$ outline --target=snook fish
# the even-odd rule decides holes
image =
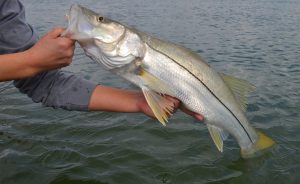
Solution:
[[[245,158],[254,156],[267,148],[271,147],[274,143],[270,138],[253,128],[249,123],[245,115],[246,109],[246,96],[249,92],[253,91],[255,87],[246,81],[231,76],[216,72],[197,54],[188,49],[170,42],[160,40],[122,24],[105,17],[79,5],[73,4],[67,16],[68,20],[68,26],[63,35],[71,38],[77,40],[85,52],[87,56],[100,63],[108,70],[126,79],[141,88],[148,103],[158,120],[165,126],[168,115],[172,109],[171,104],[166,101],[162,94],[166,94],[177,98],[182,101],[183,105],[191,111],[201,114],[205,117],[205,122],[212,138],[219,151],[223,152],[223,141],[227,138],[228,134],[232,135],[237,141],[241,149],[241,155]]]

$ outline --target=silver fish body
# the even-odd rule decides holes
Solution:
[[[64,35],[77,40],[84,50],[86,54],[94,60],[100,63],[108,70],[124,78],[140,87],[143,91],[149,105],[160,122],[164,125],[167,120],[166,114],[172,109],[167,102],[164,102],[164,98],[158,94],[167,94],[175,97],[181,100],[184,105],[190,110],[203,115],[214,142],[219,150],[223,152],[223,142],[226,138],[228,134],[234,136],[241,148],[242,157],[251,157],[260,151],[272,146],[274,143],[271,139],[254,129],[249,123],[245,115],[246,107],[246,95],[255,87],[243,80],[219,73],[214,70],[197,54],[188,49],[169,42],[163,41],[104,17],[90,10],[78,5],[73,5],[70,10],[69,15],[69,25]]]

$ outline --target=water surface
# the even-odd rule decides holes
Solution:
[[[132,1],[86,0],[77,2],[105,15],[163,39],[175,42],[189,48],[202,55],[216,70],[245,79],[256,85],[258,89],[250,95],[247,115],[253,126],[260,129],[274,139],[278,143],[271,151],[258,158],[247,160],[242,159],[239,154],[239,148],[233,137],[226,141],[223,155],[219,153],[213,144],[205,126],[182,113],[178,113],[172,117],[167,127],[163,127],[155,120],[150,119],[141,114],[110,113],[102,112],[86,113],[60,110],[44,107],[40,104],[33,103],[27,96],[19,93],[11,83],[0,83],[0,183],[6,184],[31,183],[50,183],[54,184],[81,183],[120,183],[124,184],[141,183],[168,183],[172,184],[191,183],[297,183],[300,179],[300,119],[299,115],[300,105],[299,93],[300,89],[300,2],[295,0],[255,0],[243,1],[233,0],[225,1],[221,0],[183,1],[166,0]],[[28,20],[35,28],[41,36],[55,26],[65,25],[63,18],[67,9],[76,1],[70,0],[61,1],[31,0],[24,0]],[[83,54],[82,50],[77,48],[72,66],[65,69],[99,83],[116,87],[129,88],[134,87],[101,69],[101,66],[92,61]]]

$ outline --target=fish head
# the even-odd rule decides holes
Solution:
[[[133,32],[129,31],[127,27],[122,24],[118,22],[105,17],[91,10],[81,6],[77,4],[71,5],[71,8],[66,16],[68,20],[68,26],[62,36],[68,37],[77,41],[84,50],[85,54],[97,62],[104,65],[106,69],[111,70],[116,68],[120,68],[132,62],[134,62],[137,57],[141,57],[144,53],[144,47],[141,40],[139,36]]]
[[[63,36],[66,36],[78,41],[79,42],[93,39],[104,44],[108,44],[116,42],[125,32],[125,27],[122,25],[103,16],[91,10],[81,6],[77,4],[73,4],[70,9],[66,16],[68,20],[68,26],[66,30],[63,34]]]

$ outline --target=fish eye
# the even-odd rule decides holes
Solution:
[[[99,22],[103,22],[104,18],[105,17],[99,16],[97,18],[98,23]]]

